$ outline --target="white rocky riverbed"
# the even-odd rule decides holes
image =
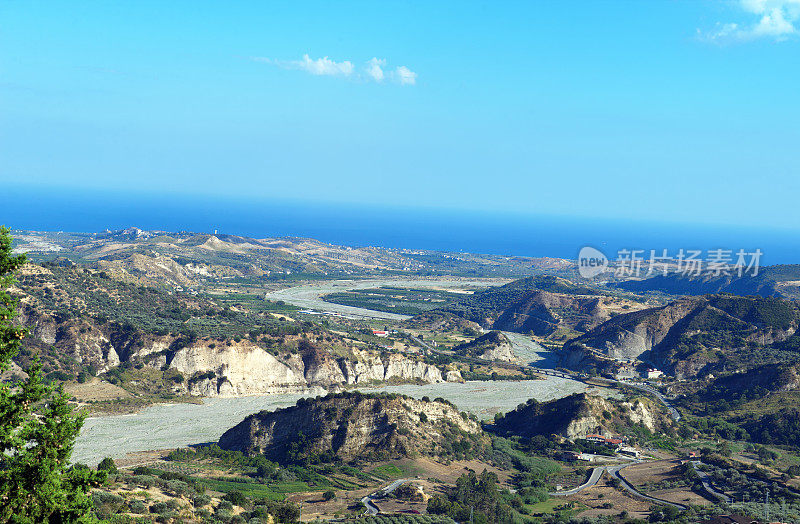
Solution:
[[[318,389],[309,392],[207,399],[201,404],[175,404],[151,406],[135,414],[91,418],[86,420],[72,457],[73,461],[94,465],[106,456],[121,458],[128,453],[186,446],[192,444],[216,441],[222,433],[250,414],[262,410],[271,410],[292,405],[301,397],[324,394],[324,390]],[[491,419],[497,411],[505,412],[532,398],[543,401],[593,389],[582,382],[548,375],[547,380],[513,381],[474,381],[463,383],[450,382],[420,385],[398,385],[378,387],[359,387],[364,391],[384,391],[402,393],[418,398],[426,396],[432,398],[441,397],[451,401],[461,410],[473,413],[482,419]],[[319,296],[330,292],[377,287],[384,285],[404,285],[410,287],[431,287],[458,288],[466,286],[496,285],[502,282],[473,281],[457,279],[389,279],[365,281],[332,281],[293,287],[270,294],[268,298],[322,311],[384,318],[405,317],[324,302]],[[543,367],[552,366],[553,355],[525,335],[506,333],[520,361]],[[613,394],[612,390],[601,390],[602,395]]]
[[[321,389],[303,394],[297,393],[246,397],[205,399],[202,404],[166,404],[151,406],[135,414],[96,417],[87,419],[76,443],[72,461],[95,465],[105,456],[120,458],[132,452],[180,447],[199,443],[216,441],[224,431],[238,423],[249,414],[265,409],[271,410],[292,405],[301,397],[325,393]],[[546,380],[445,383],[421,385],[398,385],[375,388],[358,388],[363,391],[384,391],[402,393],[418,398],[425,396],[432,398],[441,397],[451,401],[462,410],[471,412],[483,419],[490,419],[498,411],[507,411],[531,398],[543,401],[591,389],[587,385],[577,381],[549,376]]]

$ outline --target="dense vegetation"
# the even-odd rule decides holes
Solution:
[[[6,384],[0,384],[0,502],[0,518],[4,522],[32,524],[78,522],[92,509],[92,501],[87,494],[89,488],[103,481],[105,473],[93,472],[84,466],[70,465],[72,447],[83,423],[83,416],[74,414],[63,392],[41,384],[41,367],[36,364],[28,370],[28,378],[13,389]],[[24,329],[14,326],[11,321],[15,314],[16,301],[6,292],[13,281],[13,274],[25,261],[24,256],[11,256],[11,241],[6,228],[0,228],[0,373],[7,369],[26,333]]]
[[[661,275],[642,280],[631,280],[614,284],[614,286],[627,291],[639,293],[648,292],[657,292],[675,295],[700,295],[720,293],[728,293],[741,296],[756,295],[767,297],[775,297],[796,298],[800,297],[800,288],[794,285],[779,285],[780,283],[800,280],[800,265],[776,265],[760,268],[758,275],[728,275],[712,276],[708,275],[690,276],[674,273],[665,276]]]
[[[481,324],[488,318],[494,318],[511,305],[516,304],[530,297],[531,293],[537,291],[543,291],[573,295],[596,295],[600,294],[597,290],[587,287],[576,285],[566,280],[552,276],[537,276],[520,279],[505,285],[480,291],[439,309],[444,312],[452,313],[465,319]]]
[[[196,336],[239,337],[254,331],[275,334],[295,334],[299,332],[298,326],[283,322],[269,315],[260,315],[227,306],[219,306],[212,300],[201,296],[177,295],[158,288],[139,285],[110,278],[105,272],[93,270],[83,266],[63,266],[51,263],[42,265],[48,272],[29,274],[20,279],[19,287],[37,300],[38,309],[45,313],[54,315],[59,322],[91,318],[100,325],[113,323],[123,332],[138,332],[159,335],[171,333],[185,333]]]
[[[484,470],[479,476],[473,472],[463,475],[457,480],[454,488],[449,491],[448,496],[436,494],[429,500],[427,509],[429,513],[446,515],[460,522],[470,521],[479,524],[510,524],[513,520],[513,511],[509,501],[513,498],[509,492],[501,492],[498,486],[498,479],[494,473]]]
[[[417,289],[409,289],[387,286],[371,289],[362,289],[328,294],[322,297],[327,302],[404,315],[416,315],[456,301],[463,298],[463,294],[437,290]]]

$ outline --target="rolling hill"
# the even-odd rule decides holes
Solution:
[[[651,432],[662,431],[673,426],[671,418],[661,405],[646,397],[637,398],[630,401],[624,401],[612,398],[606,399],[584,393],[577,393],[570,396],[541,403],[533,399],[496,419],[491,431],[504,436],[519,436],[527,438],[539,435],[547,437],[554,434],[569,439],[582,438],[589,434],[625,434],[631,427],[638,426],[644,428]]]
[[[536,276],[518,280],[505,285],[476,292],[458,301],[415,318],[415,322],[424,321],[433,324],[442,316],[454,316],[487,329],[528,333],[545,336],[550,335],[559,330],[576,331],[586,331],[609,319],[616,314],[645,307],[638,302],[606,294],[593,288],[577,285],[567,280],[553,276]]]
[[[597,358],[618,361],[641,360],[657,366],[680,377],[688,377],[734,368],[751,366],[756,363],[784,359],[795,353],[795,349],[786,346],[786,342],[795,332],[800,322],[800,311],[795,303],[777,298],[759,297],[742,297],[731,295],[710,295],[680,299],[666,305],[616,316],[564,345],[564,360],[571,368],[585,368],[592,362],[597,363]]]
[[[245,453],[249,455],[263,454],[272,461],[287,463],[322,458],[349,461],[371,461],[422,455],[443,456],[468,453],[473,454],[485,448],[489,443],[478,422],[460,413],[452,404],[440,400],[428,401],[395,394],[364,394],[357,392],[335,394],[309,399],[301,399],[295,406],[270,412],[264,411],[249,416],[221,436],[219,442],[221,448]]]
[[[661,275],[641,280],[630,280],[612,284],[612,286],[625,291],[637,293],[656,292],[674,295],[699,295],[723,293],[733,294],[742,296],[755,295],[767,297],[800,298],[800,265],[775,265],[761,268],[757,276],[747,275],[740,276],[734,275],[718,275],[688,276],[676,273]]]

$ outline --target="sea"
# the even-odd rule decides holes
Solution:
[[[222,233],[260,238],[273,237],[304,237],[341,245],[463,252],[511,256],[575,258],[582,247],[591,246],[601,250],[610,258],[616,258],[620,250],[644,250],[646,257],[651,250],[675,255],[679,249],[708,251],[717,249],[752,252],[761,251],[760,265],[800,263],[800,236],[793,230],[719,225],[551,216],[520,212],[437,209],[423,209],[392,201],[391,195],[376,193],[374,202],[362,204],[325,203],[289,200],[198,196],[136,192],[129,193],[21,187],[5,187],[0,198],[0,222],[14,229],[75,232],[97,232],[132,227],[173,232]]]

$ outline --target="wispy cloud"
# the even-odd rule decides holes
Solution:
[[[800,19],[800,0],[738,0],[739,8],[752,20],[744,24],[731,22],[721,23],[713,30],[704,32],[698,29],[698,36],[703,40],[720,43],[735,41],[747,41],[765,38],[781,41],[800,34],[796,25]]]
[[[398,82],[403,85],[414,85],[416,82],[417,74],[404,66],[399,66],[394,70],[394,75]]]
[[[417,74],[405,66],[398,66],[391,70],[387,69],[387,63],[386,59],[374,57],[367,61],[362,68],[357,69],[350,60],[336,61],[326,56],[321,58],[313,59],[306,53],[300,60],[282,60],[263,57],[250,57],[253,61],[270,64],[284,69],[301,70],[316,76],[334,76],[350,78],[358,80],[381,83],[387,80],[403,85],[412,85],[416,83]]]
[[[322,76],[351,76],[355,69],[353,63],[347,60],[340,62],[335,61],[326,56],[318,59],[311,59],[308,54],[304,54],[301,60],[290,60],[292,61],[278,60],[261,57],[253,57],[254,61],[272,64],[285,69],[295,69],[305,71],[313,75]]]

